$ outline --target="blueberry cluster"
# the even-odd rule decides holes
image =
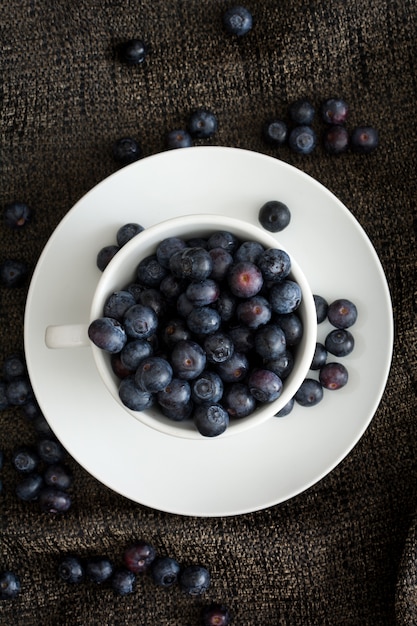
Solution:
[[[351,301],[345,298],[339,298],[329,304],[322,296],[315,294],[314,298],[318,325],[327,320],[335,328],[328,332],[323,343],[317,341],[315,351],[310,369],[318,372],[318,380],[311,377],[305,379],[293,398],[276,416],[283,417],[290,413],[296,401],[301,406],[309,407],[318,404],[323,398],[324,390],[339,390],[348,383],[348,371],[343,363],[328,360],[329,354],[338,358],[347,356],[353,351],[355,343],[353,336],[349,329],[356,322],[358,314],[356,305]]]
[[[326,152],[332,155],[344,153],[349,149],[354,152],[361,154],[367,154],[373,152],[379,144],[379,138],[377,130],[370,125],[356,126],[350,133],[346,125],[349,111],[349,105],[342,98],[328,98],[320,104],[320,118],[324,126],[322,133],[323,146]],[[317,133],[313,126],[316,110],[312,103],[307,98],[301,98],[291,103],[288,108],[289,121],[279,118],[267,120],[262,129],[262,134],[266,142],[274,146],[288,145],[291,150],[299,154],[309,154],[313,152],[318,142]]]
[[[21,444],[11,453],[11,462],[19,477],[14,491],[20,500],[27,502],[38,502],[40,508],[43,512],[56,513],[66,512],[71,506],[71,498],[68,491],[72,483],[72,473],[65,463],[66,451],[54,436],[41,412],[34,396],[28,375],[24,358],[20,353],[9,355],[3,362],[2,375],[0,379],[0,410],[4,410],[10,407],[20,408],[24,416],[32,422],[38,435],[36,444]]]
[[[186,240],[176,237],[168,237],[159,243],[154,254],[146,256],[134,269],[135,277],[132,282],[109,296],[105,303],[102,317],[92,321],[89,327],[89,337],[95,345],[111,354],[111,363],[114,371],[120,379],[119,394],[122,401],[130,410],[141,411],[157,405],[165,416],[175,421],[192,418],[198,431],[205,436],[217,436],[226,430],[229,420],[249,416],[259,404],[272,402],[280,396],[284,381],[292,370],[294,362],[294,350],[303,335],[303,325],[297,311],[302,298],[300,286],[290,278],[291,262],[289,255],[282,250],[273,248],[266,249],[257,241],[240,241],[233,233],[221,231],[199,240]]]

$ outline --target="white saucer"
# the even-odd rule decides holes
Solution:
[[[52,235],[39,260],[29,290],[25,318],[25,347],[29,373],[38,400],[50,425],[69,453],[94,477],[120,494],[143,505],[176,514],[198,516],[227,516],[259,510],[282,502],[300,493],[329,473],[354,447],[371,421],[383,394],[391,362],[393,335],[392,309],[386,279],[373,246],[352,214],[320,183],[291,166],[273,158],[246,150],[218,147],[196,147],[157,154],[122,169],[96,186],[73,207]],[[167,436],[145,426],[125,412],[109,394],[96,371],[90,348],[51,350],[43,343],[47,325],[80,322],[88,319],[90,304],[100,273],[96,266],[96,254],[102,246],[115,242],[116,230],[125,223],[135,221],[146,227],[172,216],[195,213],[229,214],[256,223],[260,205],[273,198],[288,204],[292,217],[290,225],[276,237],[295,255],[314,291],[330,301],[341,296],[355,301],[360,315],[352,330],[356,341],[355,351],[343,360],[351,375],[347,386],[336,392],[327,391],[322,402],[313,408],[296,407],[287,418],[273,418],[255,429],[234,436],[196,441]],[[329,327],[320,325],[318,338],[322,341]]]

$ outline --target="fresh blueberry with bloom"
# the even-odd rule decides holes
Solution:
[[[132,372],[136,370],[143,359],[152,356],[153,352],[152,344],[144,339],[136,339],[128,342],[124,347],[120,353],[120,359],[123,366]]]
[[[199,108],[192,112],[189,118],[187,127],[189,132],[192,137],[200,139],[209,138],[215,134],[218,128],[218,121],[216,116],[213,112],[203,108]]]
[[[118,246],[121,247],[125,245],[129,241],[138,234],[144,230],[143,226],[139,224],[134,222],[130,222],[123,225],[119,228],[116,234],[116,238]]]
[[[210,363],[219,363],[227,360],[234,354],[234,345],[230,336],[222,331],[218,331],[210,335],[204,339],[204,348],[206,353],[207,359]]]
[[[304,125],[294,127],[290,132],[288,142],[291,150],[299,154],[306,155],[312,153],[316,146],[317,142],[316,134],[312,127]]]
[[[319,380],[322,385],[325,389],[332,390],[337,390],[343,387],[347,384],[348,380],[348,371],[346,367],[342,364],[337,362],[329,362],[324,365],[320,370],[319,375]]]
[[[324,101],[321,106],[321,114],[323,121],[329,124],[333,124],[337,125],[345,123],[348,115],[349,109],[348,105],[343,99],[339,98],[329,98]]]
[[[254,338],[254,345],[256,353],[260,355],[264,359],[270,359],[277,358],[285,352],[286,348],[285,332],[277,325],[272,323],[262,326],[256,330]]]
[[[67,490],[72,485],[73,481],[73,473],[69,467],[61,463],[53,463],[46,468],[43,474],[44,481],[46,485],[50,486],[55,487],[61,490]]]
[[[193,309],[188,316],[187,321],[187,325],[191,332],[197,335],[208,335],[217,331],[220,327],[221,323],[221,319],[220,315],[216,310],[209,306],[201,306]]]
[[[88,335],[90,339],[97,347],[110,353],[115,353],[120,352],[127,342],[127,337],[125,329],[119,321],[115,319],[107,317],[102,317],[94,320],[90,323],[88,330]]]
[[[128,408],[134,411],[143,411],[154,405],[154,397],[152,393],[140,389],[136,386],[134,375],[132,375],[121,380],[119,385],[118,392],[121,402]]]
[[[191,388],[188,381],[173,377],[168,385],[158,392],[157,397],[158,404],[169,411],[171,410],[177,411],[180,407],[188,404],[191,397]]]
[[[379,133],[373,126],[358,126],[353,129],[350,139],[350,143],[352,151],[359,154],[368,154],[374,151],[379,146]]]
[[[237,297],[244,298],[249,298],[259,293],[263,285],[263,277],[261,271],[256,264],[247,261],[242,261],[234,264],[230,269],[228,275],[228,283],[231,293]]]
[[[204,349],[195,341],[188,340],[186,341],[180,341],[175,344],[171,354],[171,364],[175,375],[185,380],[191,380],[198,377],[205,368],[206,364],[206,355]]]
[[[209,250],[215,248],[222,248],[228,251],[233,254],[239,245],[239,241],[237,237],[232,233],[228,231],[216,231],[209,236],[207,243]]]
[[[42,475],[37,472],[32,472],[17,482],[15,489],[15,493],[18,499],[28,502],[36,501],[37,500],[42,489],[45,485]]]
[[[313,121],[315,114],[315,108],[308,99],[302,98],[291,103],[288,110],[290,119],[294,124],[299,125],[311,125]]]
[[[255,241],[248,240],[241,243],[234,255],[234,259],[236,262],[243,261],[249,261],[257,265],[259,258],[264,251],[264,247],[259,242]]]
[[[353,335],[349,330],[345,329],[336,329],[327,334],[325,341],[325,347],[328,352],[335,356],[339,357],[343,357],[349,355],[353,350],[355,345],[355,341]]]
[[[135,382],[139,389],[145,392],[156,393],[164,389],[171,382],[173,375],[173,371],[169,362],[164,358],[157,356],[150,356],[141,361],[135,373]]]
[[[332,125],[324,130],[323,135],[323,145],[326,152],[331,155],[336,155],[344,153],[348,150],[349,144],[349,133],[345,126],[339,125]]]
[[[270,200],[263,204],[259,211],[258,218],[262,227],[271,232],[279,232],[285,229],[289,225],[291,218],[291,214],[287,205],[282,202],[275,200]]]
[[[191,332],[188,328],[184,319],[178,318],[180,319],[173,319],[169,320],[166,324],[161,326],[161,336],[165,344],[171,349],[178,341],[187,340],[191,339]]]
[[[38,466],[40,460],[36,450],[28,446],[21,446],[13,452],[11,460],[13,465],[16,470],[22,473],[30,473],[34,471]]]
[[[286,345],[290,347],[295,346],[299,344],[303,336],[304,332],[304,327],[300,317],[299,318],[298,314],[293,312],[294,313],[283,314],[279,314],[275,316],[274,320],[280,327],[284,332],[286,340]]]
[[[218,283],[211,278],[207,278],[201,281],[193,281],[189,283],[185,290],[185,294],[194,307],[200,307],[212,304],[216,301],[220,294],[220,289]]]
[[[99,270],[103,272],[114,257],[120,249],[118,245],[114,244],[110,244],[101,248],[97,254],[96,263]]]
[[[125,566],[132,572],[136,574],[141,574],[147,572],[156,557],[156,550],[150,543],[144,540],[139,540],[125,547],[123,555],[123,561]]]
[[[32,210],[26,203],[18,201],[13,202],[9,203],[4,207],[3,214],[4,221],[7,226],[13,229],[20,229],[24,227],[31,219],[32,215]]]
[[[123,316],[130,307],[136,304],[136,301],[133,295],[128,290],[120,290],[113,293],[107,298],[103,308],[103,315],[106,317],[115,319],[119,321],[123,321]]]
[[[46,486],[41,488],[39,493],[38,500],[41,511],[52,514],[62,514],[68,511],[71,506],[71,497],[66,491],[53,487]]]
[[[0,572],[0,600],[9,600],[17,597],[21,590],[21,584],[19,576],[13,572],[9,570],[5,570]]]
[[[288,127],[285,121],[278,119],[272,119],[265,122],[262,128],[262,136],[266,142],[273,146],[281,146],[285,144],[287,140],[288,134]]]
[[[221,247],[216,247],[209,250],[210,257],[211,257],[213,266],[210,278],[218,281],[222,281],[225,277],[229,269],[233,263],[233,257],[231,253],[227,250]]]
[[[155,253],[142,259],[138,265],[136,272],[136,280],[141,284],[148,287],[158,287],[163,279],[167,274],[167,269],[160,264]]]
[[[306,378],[303,382],[300,387],[297,391],[294,397],[296,402],[300,405],[304,407],[311,407],[316,405],[322,400],[323,396],[323,388],[320,382],[314,379],[310,378]]]
[[[123,326],[126,334],[129,338],[138,339],[146,339],[155,333],[158,326],[158,317],[154,310],[148,306],[140,304],[136,304],[128,309],[125,314],[123,320]]]
[[[205,403],[207,402],[216,403],[220,401],[223,395],[224,385],[219,375],[211,370],[205,370],[200,374],[198,378],[194,379],[191,384],[191,399],[197,404]]]
[[[59,463],[63,461],[66,455],[66,452],[63,446],[60,444],[58,440],[51,438],[40,438],[37,443],[37,452],[40,458],[44,463],[51,464]]]
[[[259,294],[242,301],[237,305],[236,314],[239,321],[240,322],[250,329],[255,329],[264,324],[268,323],[271,318],[271,308],[267,299],[259,295]]]
[[[253,18],[251,13],[245,6],[233,6],[226,10],[223,15],[223,26],[228,33],[239,37],[246,35],[253,27]]]
[[[222,403],[225,407],[230,417],[236,419],[246,417],[252,413],[256,407],[256,401],[246,384],[238,382],[230,385],[225,391]]]
[[[209,277],[212,271],[213,263],[209,252],[201,247],[197,246],[195,247],[187,247],[182,250],[179,250],[172,255],[169,262],[169,267],[172,273],[179,278],[182,278],[190,280],[203,280]]]
[[[239,382],[245,378],[249,370],[249,362],[247,357],[245,354],[234,351],[231,357],[227,360],[216,364],[215,369],[224,383],[228,383]]]
[[[136,585],[136,577],[134,573],[126,568],[122,567],[117,567],[112,575],[110,583],[113,590],[117,595],[124,596],[131,594],[135,591]]]
[[[291,268],[291,259],[287,252],[281,249],[275,248],[268,248],[262,253],[258,259],[257,264],[261,271],[266,281],[279,282],[286,278],[290,274]]]
[[[108,557],[104,556],[91,556],[86,559],[85,564],[85,573],[87,578],[91,581],[97,584],[101,584],[110,579],[114,571],[114,566]]]
[[[171,557],[157,557],[153,562],[151,566],[151,572],[152,578],[155,584],[162,587],[167,588],[171,587],[177,583],[181,567],[178,561]]]
[[[243,353],[247,353],[254,348],[254,331],[246,326],[244,325],[237,325],[229,328],[228,333],[233,342],[234,346],[236,352]]]
[[[72,584],[76,584],[80,583],[85,580],[85,575],[84,566],[80,558],[74,555],[66,555],[61,557],[58,563],[58,574],[59,578],[68,583]]]
[[[195,407],[193,415],[194,423],[197,429],[203,436],[210,437],[214,437],[220,435],[225,432],[229,424],[229,415],[226,410],[221,404],[213,402],[203,402]]]
[[[281,314],[286,314],[291,313],[298,309],[302,299],[302,293],[301,288],[298,283],[290,279],[286,279],[278,283],[276,283],[271,287],[270,294],[270,302],[272,310],[276,313]]]
[[[121,165],[124,166],[134,162],[141,158],[143,153],[142,149],[137,140],[131,137],[122,137],[117,140],[113,143],[112,150],[114,160]]]
[[[191,596],[197,596],[201,595],[207,591],[210,585],[211,579],[208,569],[200,565],[189,565],[182,569],[179,578],[179,584],[182,591]]]
[[[285,380],[289,375],[293,369],[294,363],[294,356],[290,350],[286,350],[278,356],[274,358],[270,359],[264,359],[264,367],[274,372],[281,380]]]
[[[147,46],[142,39],[134,38],[121,43],[119,46],[119,56],[121,61],[129,65],[138,65],[143,63],[147,55],[148,51]]]
[[[192,138],[190,134],[187,130],[183,129],[174,129],[174,130],[167,132],[166,143],[168,149],[175,149],[191,147],[192,145]]]
[[[327,309],[327,316],[331,324],[337,328],[346,329],[352,326],[357,321],[358,313],[356,305],[351,301],[345,298],[341,298],[331,302]]]
[[[156,256],[161,266],[168,269],[170,264],[170,259],[175,252],[182,250],[187,247],[186,242],[181,238],[175,236],[171,236],[162,240],[158,245],[156,249]]]
[[[267,369],[259,368],[252,371],[248,379],[248,385],[250,392],[259,402],[268,403],[277,399],[281,394],[283,386],[282,380],[272,371]]]

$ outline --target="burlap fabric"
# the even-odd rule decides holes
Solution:
[[[219,129],[213,143],[264,152],[293,164],[321,181],[346,204],[371,237],[382,262],[391,289],[396,327],[396,340],[391,373],[381,405],[363,438],[343,462],[321,482],[288,502],[259,512],[229,518],[193,519],[146,509],[111,492],[71,461],[75,476],[72,509],[63,516],[49,516],[14,497],[15,473],[7,459],[2,473],[0,569],[10,568],[20,575],[23,588],[18,599],[0,602],[0,624],[32,626],[127,624],[184,626],[199,624],[200,607],[211,600],[225,601],[240,626],[302,625],[319,626],[411,625],[417,623],[416,454],[416,157],[416,4],[411,0],[247,1],[255,19],[252,32],[240,40],[227,36],[221,28],[221,13],[230,4],[219,0],[149,1],[81,0],[77,2],[24,0],[1,3],[1,206],[18,198],[32,206],[36,218],[23,230],[15,233],[1,223],[1,260],[12,256],[26,260],[32,269],[57,224],[84,193],[117,169],[110,150],[114,140],[125,135],[137,137],[147,156],[165,149],[165,132],[180,126],[195,106],[209,106],[219,117]],[[77,587],[60,584],[56,574],[57,557],[68,550],[83,555],[105,553],[117,561],[127,541],[140,537],[148,538],[160,550],[182,560],[208,564],[214,580],[206,597],[191,601],[177,590],[165,592],[146,579],[134,595],[120,599],[110,590],[87,584]],[[316,103],[331,95],[343,96],[351,105],[350,125],[367,122],[379,128],[381,145],[369,158],[350,154],[337,158],[327,156],[320,146],[309,158],[266,146],[259,131],[266,118],[284,113],[289,102],[304,95]],[[22,347],[26,286],[0,290],[0,337],[2,358]],[[0,441],[7,458],[18,443],[35,441],[34,429],[17,408],[0,413]],[[138,35],[152,47],[146,64],[137,71],[120,64],[114,50],[119,42]]]

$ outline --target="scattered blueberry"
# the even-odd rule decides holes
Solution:
[[[202,626],[229,626],[231,623],[231,615],[228,608],[224,605],[219,603],[213,603],[209,605],[204,607],[201,612],[202,622]]]
[[[267,120],[263,126],[262,131],[262,135],[266,142],[274,146],[280,146],[285,144],[287,140],[288,134],[288,127],[285,121],[278,119]]]
[[[55,439],[45,438],[41,439],[37,443],[37,451],[40,458],[47,464],[54,464],[62,462],[65,458],[66,452],[62,445]]]
[[[180,572],[179,581],[180,588],[187,594],[191,596],[197,596],[201,595],[207,591],[210,585],[211,579],[209,571],[205,567],[198,565],[191,565],[186,567]]]
[[[6,387],[6,396],[9,404],[15,406],[21,406],[27,403],[28,401],[33,399],[33,391],[30,382],[26,376],[13,378],[7,382]]]
[[[144,230],[143,226],[137,223],[126,223],[119,228],[116,234],[116,238],[118,246],[121,247],[125,245],[129,241],[138,234]]]
[[[316,310],[317,322],[319,324],[323,322],[327,317],[328,307],[328,303],[325,298],[317,294],[313,294],[313,297]]]
[[[171,131],[167,133],[166,142],[168,149],[176,149],[190,147],[192,146],[192,138],[188,131],[184,129],[176,129]]]
[[[180,571],[180,564],[174,558],[168,557],[157,557],[153,562],[151,566],[151,573],[154,583],[165,588],[170,587],[177,583]]]
[[[66,555],[59,560],[58,567],[58,576],[65,582],[73,584],[77,584],[83,581],[85,577],[85,573],[83,564],[80,559],[76,556],[70,555]]]
[[[4,359],[3,366],[3,375],[6,380],[9,381],[17,377],[22,377],[27,373],[25,360],[23,355],[19,353],[15,353],[8,356]]]
[[[337,328],[342,329],[346,329],[352,326],[357,320],[358,314],[356,304],[345,298],[341,298],[332,302],[328,307],[327,312],[327,316],[331,324]]]
[[[291,398],[284,406],[281,410],[277,412],[275,416],[279,418],[288,416],[292,411],[294,407],[295,403],[295,399]]]
[[[350,143],[352,151],[361,154],[368,154],[374,151],[379,146],[379,135],[377,130],[370,126],[359,126],[354,128],[351,134]]]
[[[302,406],[307,407],[315,406],[322,400],[323,396],[323,388],[320,382],[314,379],[306,378],[303,382],[300,387],[297,391],[294,397],[296,402]]]
[[[14,468],[18,471],[22,473],[30,473],[34,471],[37,467],[39,463],[39,456],[35,450],[28,446],[21,446],[16,450],[14,451],[11,458]]]
[[[121,61],[129,65],[138,65],[144,62],[147,55],[148,50],[146,44],[140,39],[135,38],[124,42],[119,45],[119,54]]]
[[[203,108],[199,108],[191,113],[188,123],[188,131],[191,136],[199,139],[212,137],[216,132],[218,128],[218,121],[216,115],[212,112]]]
[[[27,475],[16,483],[15,491],[17,498],[23,501],[30,502],[38,500],[41,491],[45,484],[42,475],[36,472],[34,472]]]
[[[71,496],[66,492],[57,488],[45,486],[47,487],[42,487],[39,493],[38,500],[40,508],[43,512],[54,514],[58,514],[65,513],[71,506]]]
[[[99,250],[96,260],[96,264],[99,270],[103,272],[107,266],[117,253],[120,249],[118,245],[111,244],[106,246],[105,246]]]
[[[309,100],[303,98],[295,101],[290,104],[289,109],[289,115],[292,122],[297,125],[311,125],[313,121],[315,113],[315,109]]]
[[[26,225],[30,220],[32,216],[32,212],[29,206],[25,203],[17,201],[15,201],[5,205],[3,213],[4,220],[7,226],[13,229],[20,229]]]
[[[17,597],[21,590],[21,585],[19,576],[11,571],[8,570],[0,572],[0,600],[8,600]]]
[[[18,259],[7,259],[0,264],[0,284],[9,288],[22,286],[28,276],[29,270],[26,262]]]
[[[313,152],[316,146],[317,141],[316,134],[312,127],[305,125],[301,125],[293,128],[290,132],[288,141],[290,149],[299,154],[307,155]]]
[[[194,422],[197,429],[204,437],[215,437],[225,432],[229,423],[229,415],[225,408],[221,404],[213,402],[203,402],[196,407],[193,416]]]
[[[355,343],[354,338],[350,331],[346,329],[336,329],[329,332],[325,339],[325,346],[326,350],[335,356],[340,357],[346,356],[352,352],[354,348]]]
[[[323,145],[326,152],[332,155],[337,155],[346,152],[349,146],[349,133],[345,126],[339,125],[332,125],[325,129],[323,133]]]
[[[334,362],[329,362],[324,365],[320,370],[319,374],[319,378],[320,382],[325,389],[332,390],[337,390],[346,385],[348,381],[348,372],[346,368],[343,364]]]
[[[321,342],[317,342],[315,350],[310,368],[312,370],[320,370],[325,364],[327,359],[328,353],[326,348]]]
[[[114,570],[114,566],[112,562],[105,556],[98,556],[94,557],[88,557],[85,562],[85,573],[87,578],[91,581],[97,584],[101,584],[110,579],[112,575]]]
[[[261,225],[267,230],[271,232],[279,232],[285,229],[289,225],[291,218],[291,214],[288,206],[279,201],[273,200],[265,203],[260,209],[258,218]]]
[[[328,124],[345,124],[348,115],[349,109],[347,103],[343,99],[337,98],[329,98],[322,103],[321,110],[322,120]]]
[[[243,6],[235,6],[226,10],[223,15],[223,24],[226,31],[230,34],[240,37],[245,35],[252,29],[253,23],[253,18],[251,12]]]
[[[150,567],[156,556],[156,552],[154,547],[151,544],[144,540],[140,540],[133,543],[126,547],[123,556],[124,565],[132,572],[136,574],[144,573],[149,570]]]
[[[130,164],[138,160],[142,157],[143,152],[141,147],[135,139],[131,137],[122,137],[114,142],[112,148],[113,156],[116,162],[123,166]]]
[[[134,592],[136,587],[136,577],[134,573],[128,569],[123,567],[118,567],[114,572],[111,578],[111,586],[113,590],[117,595],[124,596],[128,595]]]
[[[69,467],[61,463],[53,463],[48,466],[43,473],[43,477],[46,485],[62,490],[66,490],[72,485],[73,479],[73,474]]]

